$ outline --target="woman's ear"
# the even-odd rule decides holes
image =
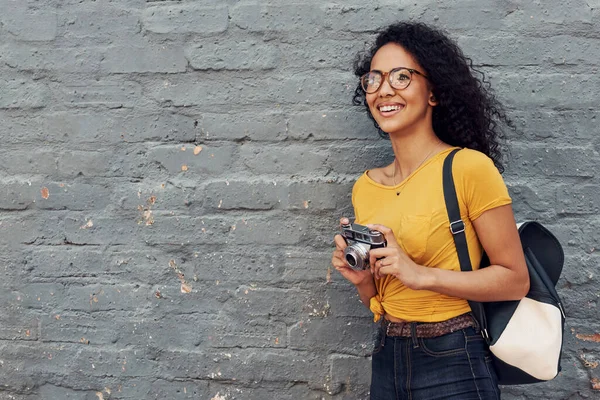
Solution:
[[[430,92],[429,101],[428,99],[428,104],[433,107],[438,105],[438,102],[433,92]]]

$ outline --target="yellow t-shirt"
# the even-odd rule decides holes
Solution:
[[[366,172],[356,181],[351,195],[357,223],[363,225],[373,223],[384,225],[392,229],[400,245],[411,259],[419,264],[434,268],[461,271],[454,241],[449,228],[449,221],[444,200],[442,182],[442,168],[445,157],[453,149],[446,149],[429,159],[401,183],[393,187],[380,184],[371,179]],[[478,269],[483,250],[471,222],[487,210],[511,203],[506,186],[499,172],[489,157],[475,150],[463,149],[456,154],[453,163],[453,175],[466,235],[472,267]],[[407,321],[438,322],[469,312],[470,308],[466,300],[426,290],[414,290],[407,287],[395,277],[389,275],[375,281],[378,294],[372,298],[370,306],[377,322],[384,313]]]

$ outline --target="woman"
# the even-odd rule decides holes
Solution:
[[[357,223],[382,232],[387,240],[387,247],[370,250],[370,269],[361,271],[350,268],[344,258],[345,240],[336,234],[332,265],[355,286],[363,303],[373,311],[376,321],[382,320],[382,337],[376,345],[372,359],[371,399],[461,399],[500,399],[499,390],[486,345],[471,314],[467,300],[482,302],[521,299],[528,291],[529,279],[508,192],[500,174],[499,121],[509,123],[501,107],[484,83],[475,78],[471,64],[454,42],[438,31],[420,23],[399,23],[388,27],[379,34],[373,47],[358,59],[354,73],[361,79],[355,91],[354,104],[365,104],[369,116],[390,141],[396,159],[388,166],[367,170],[354,185],[352,199]],[[472,264],[476,270],[484,250],[490,258],[491,266],[480,270],[461,272],[446,210],[442,189],[442,166],[445,156],[457,147],[462,149],[455,155],[453,173]]]

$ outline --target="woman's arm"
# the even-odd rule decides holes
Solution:
[[[376,295],[377,293],[373,278],[368,279],[357,285],[355,285],[357,289],[361,302],[368,308],[370,309],[370,299]]]
[[[529,276],[511,205],[505,205],[486,211],[472,222],[480,241],[490,260],[491,265],[483,269],[467,272],[445,270],[418,265],[407,256],[398,244],[390,228],[379,225],[369,225],[370,229],[382,230],[388,242],[388,247],[370,251],[372,271],[376,278],[382,275],[393,274],[407,286],[413,289],[434,291],[442,294],[481,302],[492,301],[518,300],[525,296],[529,289]],[[376,263],[376,258],[385,257]]]

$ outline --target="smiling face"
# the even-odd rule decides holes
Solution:
[[[426,78],[416,73],[412,73],[410,84],[405,89],[394,89],[390,84],[387,74],[378,91],[370,94],[366,94],[366,100],[371,113],[382,130],[392,135],[427,129],[432,129],[432,107],[437,104],[433,98],[430,86]],[[399,67],[404,67],[425,73],[421,66],[415,60],[412,55],[399,45],[394,43],[388,43],[380,48],[371,60],[371,71],[379,71],[383,73],[387,73]]]

